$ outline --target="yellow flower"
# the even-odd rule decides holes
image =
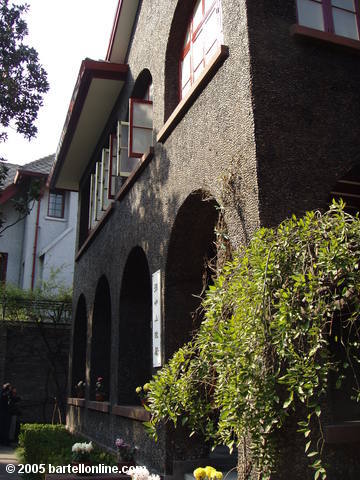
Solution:
[[[151,384],[148,383],[144,384],[143,389],[145,392],[149,391],[150,389],[150,385]]]
[[[206,477],[206,473],[204,468],[198,467],[200,468],[195,469],[193,473],[194,476],[196,480],[202,480]]]
[[[216,477],[216,469],[210,466],[206,466],[205,469],[206,475],[208,478],[209,479],[215,479]]]
[[[215,478],[218,480],[222,480],[223,476],[222,472],[218,471],[216,471],[215,474]]]
[[[136,391],[137,394],[141,393],[142,389],[142,387],[140,386],[138,386],[135,391]]]

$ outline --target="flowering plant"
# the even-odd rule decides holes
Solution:
[[[75,386],[75,390],[78,397],[80,398],[84,396],[85,392],[86,383],[84,380],[80,380]]]
[[[91,452],[93,451],[93,447],[92,442],[87,443],[86,442],[82,443],[75,443],[72,447],[72,460],[75,462],[89,462],[91,458]]]
[[[138,466],[128,470],[130,471],[127,473],[131,476],[132,480],[160,480],[160,475],[150,474],[147,468],[142,466]]]
[[[138,386],[135,391],[139,396],[142,401],[146,400],[147,395],[150,390],[150,384],[148,383],[146,383],[142,386]]]
[[[203,468],[200,467],[194,470],[193,474],[195,478],[195,480],[202,480],[206,479],[211,480],[222,480],[223,476],[222,472],[218,471],[214,468],[210,466],[206,466],[207,467]]]
[[[104,381],[103,377],[99,376],[98,378],[97,376],[96,386],[95,384],[96,393],[103,394],[105,393],[104,388]]]
[[[119,438],[117,438],[115,442],[116,450],[117,448],[118,457],[118,461],[129,462],[134,462],[135,459],[136,447],[133,447],[126,443],[123,439]]]

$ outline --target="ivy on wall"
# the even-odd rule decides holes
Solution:
[[[322,417],[322,403],[329,389],[330,375],[335,378],[336,388],[340,388],[345,377],[353,385],[347,393],[355,402],[360,400],[359,379],[357,373],[359,362],[359,326],[357,320],[360,309],[359,291],[360,287],[360,219],[347,214],[342,203],[334,203],[326,213],[310,212],[300,219],[293,217],[285,221],[276,229],[260,229],[247,247],[236,253],[233,260],[225,265],[208,291],[204,302],[205,318],[200,328],[192,340],[176,352],[168,364],[151,380],[148,401],[151,419],[146,426],[155,439],[158,426],[164,422],[187,425],[192,433],[199,432],[215,444],[227,444],[230,448],[246,444],[249,453],[243,471],[243,478],[268,479],[276,467],[276,432],[283,428],[289,416],[295,414],[298,421],[298,429],[305,439],[305,453],[316,478],[326,479],[326,469],[322,461],[323,440]]]

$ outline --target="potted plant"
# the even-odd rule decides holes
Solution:
[[[99,376],[97,379],[95,387],[95,395],[96,401],[103,401],[105,400],[105,396],[104,381],[103,377]]]
[[[72,462],[73,466],[77,466],[78,470],[77,474],[80,475],[88,474],[86,467],[91,465],[91,452],[93,451],[93,447],[92,442],[87,443],[85,442],[83,443],[75,443],[72,447]]]
[[[77,398],[83,398],[85,397],[85,393],[86,383],[84,380],[80,380],[75,386],[75,390]]]
[[[207,466],[204,468],[200,467],[194,470],[193,475],[195,479],[196,480],[222,480],[223,476],[222,472],[218,471],[213,467],[209,466]]]
[[[117,438],[115,442],[115,446],[117,451],[117,459],[119,470],[125,467],[131,467],[136,465],[135,461],[136,447],[133,447],[125,442],[122,438]]]
[[[149,383],[145,383],[143,386],[139,386],[136,388],[136,392],[139,396],[141,401],[141,404],[145,407],[147,404],[147,396],[150,390],[150,385]]]

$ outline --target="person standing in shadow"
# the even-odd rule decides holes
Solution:
[[[5,445],[9,445],[9,433],[11,417],[10,418],[9,403],[10,395],[11,391],[11,387],[10,383],[5,383],[2,388],[0,398],[0,444]]]
[[[21,413],[19,406],[20,398],[17,394],[17,389],[13,385],[10,390],[9,399],[9,414],[10,418],[9,427],[9,433],[8,437],[10,442],[17,442],[20,428],[20,421],[19,421]]]

